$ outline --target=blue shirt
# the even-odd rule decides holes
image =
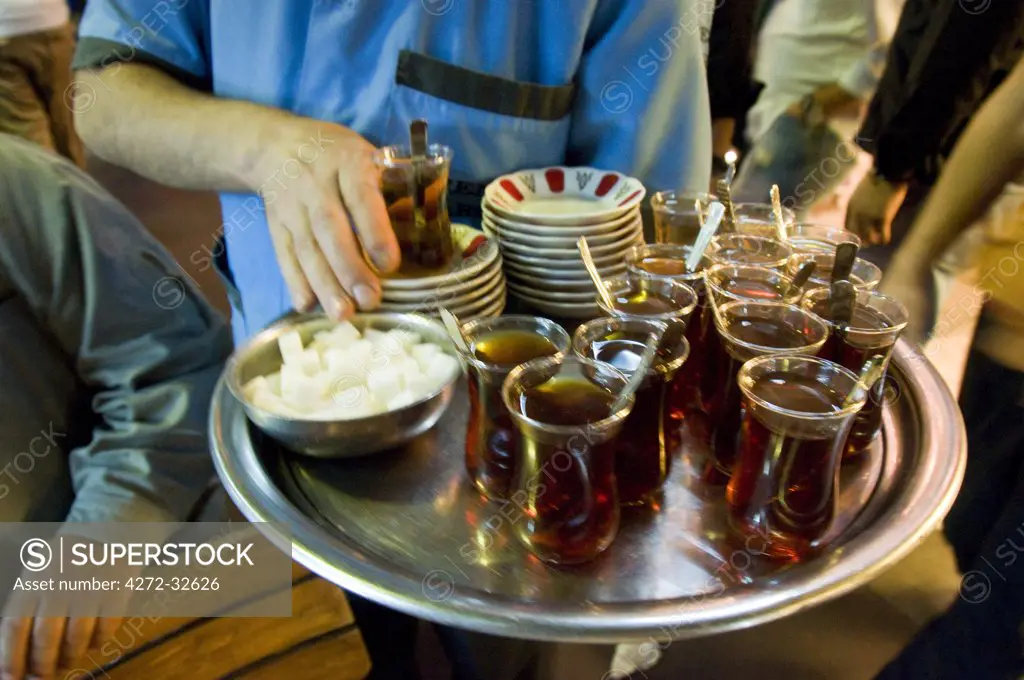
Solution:
[[[161,0],[90,0],[82,22],[75,68],[93,68],[121,60],[155,64],[189,84],[219,96],[262,103],[347,126],[378,145],[405,141],[410,119],[428,119],[433,140],[453,147],[452,182],[457,220],[474,223],[480,185],[511,170],[552,165],[588,165],[635,175],[652,191],[663,189],[707,190],[711,159],[710,115],[700,29],[715,4],[707,0]],[[292,307],[290,297],[278,269],[260,196],[223,193],[221,200],[230,272],[242,297],[233,314],[236,341],[247,337]]]

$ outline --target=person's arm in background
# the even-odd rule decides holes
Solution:
[[[577,75],[578,93],[574,108],[566,162],[572,164],[618,169],[638,177],[651,192],[664,189],[707,191],[711,166],[711,129],[706,72],[699,33],[700,11],[711,11],[712,3],[681,0],[624,3],[602,0],[593,17]],[[668,55],[661,61],[653,55]]]
[[[746,115],[751,95],[752,79],[752,59],[754,22],[760,0],[717,0],[710,31],[707,70],[713,133],[712,150],[715,163],[714,172],[719,175],[725,172],[723,156],[732,148],[737,120]]]
[[[361,257],[360,243],[381,271],[390,271],[399,265],[398,247],[376,182],[377,172],[372,161],[373,146],[354,132],[336,124],[309,119],[258,104],[216,98],[210,94],[208,2],[194,0],[169,11],[166,7],[154,22],[154,3],[138,0],[90,0],[83,18],[75,64],[77,76],[74,100],[76,127],[87,146],[103,159],[170,186],[218,191],[259,192],[305,144],[323,142],[328,149],[307,172],[301,173],[266,211],[279,263],[297,309],[306,309],[318,299],[326,312],[340,319],[358,308],[371,309],[380,302],[379,281]]]
[[[875,157],[874,169],[862,182],[851,199],[846,226],[873,244],[887,242],[888,217],[903,186],[929,158],[939,153],[956,120],[958,108],[976,100],[979,73],[991,57],[1016,40],[1024,27],[1024,2],[989,3],[979,12],[970,11],[971,5],[960,0],[907,0],[889,51],[886,67],[858,137],[860,145]]]
[[[975,116],[956,146],[939,180],[895,257],[882,283],[882,290],[904,302],[910,313],[910,325],[904,333],[915,341],[923,341],[934,320],[929,292],[933,265],[961,234],[986,212],[1007,184],[1019,176],[1024,168],[1024,61],[1021,61]]]

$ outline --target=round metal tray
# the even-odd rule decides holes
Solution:
[[[241,407],[220,383],[211,408],[211,444],[220,477],[240,510],[266,533],[293,543],[293,558],[319,575],[359,595],[428,620],[504,636],[546,640],[604,642],[691,637],[750,626],[781,617],[838,596],[870,580],[910,552],[945,516],[959,488],[965,462],[965,436],[956,403],[932,365],[902,340],[894,352],[882,435],[865,455],[843,466],[839,515],[828,552],[816,559],[793,567],[765,562],[756,541],[738,544],[726,530],[723,493],[705,488],[697,481],[695,453],[686,453],[675,465],[659,509],[625,511],[618,538],[607,553],[589,565],[570,569],[551,568],[530,557],[514,538],[509,526],[521,516],[516,505],[484,502],[471,486],[463,469],[463,447],[467,402],[462,386],[438,426],[400,450],[361,460],[321,461],[285,452],[250,426]]]

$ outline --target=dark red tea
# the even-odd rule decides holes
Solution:
[[[567,564],[589,561],[609,546],[618,526],[618,506],[615,477],[616,439],[603,440],[588,434],[587,425],[610,417],[614,395],[584,379],[556,377],[536,387],[526,388],[520,396],[520,410],[529,418],[548,425],[563,426],[579,426],[579,433],[564,437],[523,434],[518,488],[526,491],[527,497],[523,503],[527,521],[516,523],[517,531],[534,553],[546,561]]]
[[[473,367],[468,382],[470,409],[465,448],[466,465],[470,478],[478,489],[488,498],[507,499],[514,472],[519,434],[502,400],[501,391],[503,374],[500,369],[491,376]],[[558,348],[547,337],[525,330],[497,330],[474,340],[472,348],[475,356],[482,361],[508,372],[518,365],[532,359],[557,354]]]
[[[709,416],[712,408],[711,402],[720,383],[719,369],[724,370],[725,366],[720,353],[725,352],[721,347],[714,321],[714,312],[709,302],[703,306],[701,323],[702,335],[700,342],[704,349],[706,359],[701,382],[702,404],[703,409]],[[715,280],[715,286],[737,299],[743,299],[755,302],[762,301],[783,301],[783,295],[778,286],[768,281],[735,277],[722,277]],[[725,296],[718,304],[726,303]]]
[[[400,274],[406,277],[431,275],[448,269],[452,263],[455,250],[451,233],[451,226],[447,204],[448,166],[425,163],[422,168],[422,180],[419,189],[423,203],[419,216],[415,213],[412,192],[417,191],[416,183],[408,181],[408,173],[385,170],[382,175],[381,189],[392,227],[397,238],[401,254]]]
[[[708,414],[711,425],[711,442],[712,454],[705,470],[704,479],[708,484],[723,485],[728,482],[736,456],[740,422],[742,418],[741,403],[741,392],[737,382],[738,371],[751,354],[737,354],[729,350],[726,342],[721,341],[715,368],[719,377]],[[737,317],[730,320],[727,330],[730,336],[744,343],[781,350],[805,348],[810,342],[802,329],[794,327],[784,320],[759,317]]]
[[[703,405],[702,393],[703,375],[706,369],[707,351],[705,347],[705,340],[707,333],[706,325],[710,320],[702,312],[689,320],[684,334],[689,344],[690,352],[687,360],[671,381],[669,398],[671,418],[681,425],[687,415],[702,411]],[[703,281],[698,280],[690,283],[697,295],[699,309],[704,310],[707,305],[706,297],[707,291]]]
[[[727,499],[734,524],[743,534],[767,536],[765,552],[778,559],[798,561],[812,556],[835,516],[838,478],[836,474],[846,429],[816,432],[820,438],[798,436],[780,429],[781,419],[772,419],[772,413],[752,407],[747,397],[743,397],[738,457],[727,490]],[[755,381],[750,389],[754,396],[776,407],[805,414],[831,415],[841,410],[843,398],[829,387],[810,377],[786,373],[767,374]]]
[[[635,402],[618,438],[615,469],[620,503],[637,504],[645,502],[659,490],[670,472],[672,456],[678,451],[681,443],[680,423],[672,417],[672,403],[668,397],[670,376],[656,372],[646,379],[636,393]],[[610,364],[629,375],[636,369],[646,348],[644,343],[635,339],[619,338],[593,342],[592,357]],[[658,361],[672,360],[672,351],[662,351]]]
[[[818,356],[833,361],[857,374],[869,359],[876,356],[889,357],[898,337],[898,332],[884,332],[895,327],[892,320],[877,310],[859,303],[855,307],[853,317],[848,325],[850,330],[838,333],[834,327]],[[882,405],[884,401],[886,382],[883,378],[876,382],[864,406],[855,418],[847,440],[846,455],[855,455],[865,449],[880,431],[882,423]],[[812,311],[829,320],[828,298],[815,301]]]

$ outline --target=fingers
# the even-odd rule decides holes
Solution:
[[[291,295],[293,304],[296,310],[304,311],[313,305],[315,299],[314,294],[304,274],[295,251],[293,241],[287,223],[296,219],[294,215],[302,208],[296,204],[285,207],[280,211],[268,209],[268,218],[270,234],[281,272]]]
[[[373,310],[380,302],[380,287],[376,276],[364,261],[361,248],[351,227],[339,197],[335,195],[326,195],[321,206],[312,216],[312,231],[321,250],[336,278],[343,288],[362,310]]]
[[[305,279],[328,316],[338,320],[345,319],[355,311],[352,303],[327,260],[311,227],[309,214],[303,207],[295,217],[296,221],[288,225],[294,251]]]
[[[50,679],[56,674],[63,637],[67,619],[62,617],[35,617],[32,629],[32,636],[30,644],[30,657],[28,667],[29,678],[33,676],[40,678]]]
[[[0,623],[0,671],[5,679],[9,676],[13,680],[22,680],[27,669],[29,650],[28,646],[32,630],[33,618],[26,618],[4,617]]]
[[[401,263],[398,243],[390,224],[386,206],[380,190],[380,174],[372,160],[373,146],[361,138],[356,144],[360,146],[352,155],[352,162],[339,169],[338,182],[342,202],[350,215],[360,242],[378,270],[385,273],[393,271]]]
[[[85,656],[93,639],[97,625],[97,617],[79,617],[70,619],[67,623],[60,655],[61,668],[75,668]]]

